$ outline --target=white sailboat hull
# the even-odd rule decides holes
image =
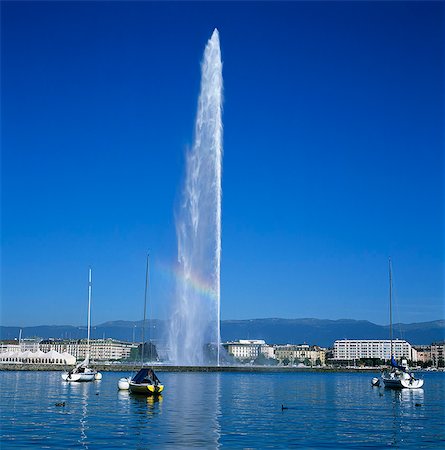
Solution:
[[[62,379],[67,382],[85,382],[94,381],[100,373],[93,369],[88,367],[89,363],[89,356],[87,355],[86,359],[81,363],[77,365],[74,369],[68,372],[64,372],[62,375]]]
[[[423,387],[424,381],[423,379],[412,379],[410,380],[402,380],[401,383],[403,387],[403,388],[416,389]]]
[[[422,387],[424,383],[424,379],[417,379],[407,373],[403,372],[391,372],[382,374],[382,379],[386,388],[399,389],[417,389]]]
[[[91,323],[90,321],[91,301],[92,279],[92,273],[91,268],[89,268],[88,277],[88,317],[87,328],[88,332],[87,339],[87,351],[86,355],[85,360],[76,366],[75,368],[68,372],[64,372],[62,375],[62,379],[67,382],[88,382],[96,380],[101,380],[102,374],[93,369],[89,367],[89,360],[90,338],[90,327]]]
[[[94,370],[93,372],[83,373],[74,373],[70,374],[66,372],[62,374],[62,379],[67,382],[85,382],[94,381],[95,379],[96,373]]]
[[[392,320],[392,273],[391,258],[389,258],[389,295],[390,317],[390,339],[391,345],[390,350],[391,368],[383,373],[381,377],[386,389],[387,388],[398,389],[417,389],[422,387],[424,383],[424,380],[415,378],[413,374],[408,371],[407,361],[402,359],[402,366],[399,366],[395,360],[393,348],[393,336],[392,329],[393,325]]]

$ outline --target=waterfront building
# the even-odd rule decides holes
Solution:
[[[432,360],[431,353],[431,345],[415,345],[414,347],[417,353],[417,362],[426,365],[431,364]]]
[[[334,346],[334,360],[338,360],[351,361],[361,359],[376,359],[387,360],[391,359],[391,340],[351,340],[345,339],[335,341]],[[396,360],[406,359],[415,362],[417,361],[417,352],[407,341],[397,339],[393,341],[393,350]]]
[[[76,358],[73,356],[65,352],[61,353],[51,350],[46,353],[40,350],[33,352],[28,350],[26,351],[8,351],[0,353],[0,363],[9,364],[45,364],[68,365],[72,365],[76,363]]]
[[[437,343],[433,343],[431,346],[431,357],[433,366],[437,368],[439,367],[443,367],[445,366],[444,362],[445,350],[445,342],[441,342]]]
[[[262,345],[261,352],[266,358],[272,359],[275,359],[275,351],[273,346],[271,345],[267,345],[267,344],[263,346]]]
[[[275,357],[280,363],[295,364],[307,362],[312,365],[325,365],[326,357],[326,350],[317,346],[310,346],[306,344],[297,345],[289,344],[284,345],[275,345],[274,347]]]
[[[138,344],[115,340],[110,338],[111,339],[100,339],[90,340],[90,359],[96,361],[108,361],[119,360],[129,358],[132,349],[137,349]],[[60,352],[66,352],[72,354],[79,360],[85,359],[88,348],[87,341],[86,339],[74,340],[59,340],[49,339],[40,342],[40,349],[44,351],[54,350]]]
[[[49,339],[45,340],[33,339],[23,339],[25,340],[0,341],[0,353],[3,358],[1,362],[15,362],[20,363],[24,362],[31,363],[38,362],[47,363],[74,364],[76,360],[84,360],[88,350],[87,339],[75,340],[61,340]],[[97,339],[95,340],[90,340],[90,359],[96,361],[108,361],[119,360],[129,358],[132,349],[137,349],[138,345],[137,343],[124,342],[112,339]],[[43,357],[44,354],[48,356]]]
[[[4,340],[0,341],[0,353],[9,352],[24,352],[28,351],[35,352],[39,350],[39,338],[24,338],[26,339],[14,340]]]
[[[10,353],[19,352],[21,351],[20,346],[20,344],[18,340],[2,340],[0,343],[0,353]]]
[[[222,346],[226,349],[227,353],[238,359],[243,360],[254,360],[261,354],[269,358],[273,356],[273,348],[266,344],[264,340],[238,340],[240,341],[229,342],[223,343]]]

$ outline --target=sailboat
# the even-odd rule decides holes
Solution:
[[[92,282],[92,271],[89,267],[88,286],[88,302],[87,343],[87,350],[85,359],[79,364],[74,368],[68,372],[64,372],[62,375],[62,380],[69,382],[87,382],[95,380],[100,380],[102,377],[101,373],[89,367],[90,361],[90,338],[91,304]]]
[[[391,259],[389,259],[389,292],[390,314],[390,358],[391,364],[390,368],[384,371],[381,376],[383,382],[386,388],[401,389],[405,388],[412,389],[422,388],[424,380],[415,377],[409,370],[406,360],[402,360],[402,364],[400,366],[394,357],[393,344],[392,315],[392,274]]]
[[[147,295],[149,276],[149,255],[147,255],[146,274],[144,305],[144,314],[142,334],[141,369],[133,377],[127,378],[121,378],[118,383],[118,388],[121,390],[129,390],[133,393],[148,395],[160,395],[164,389],[164,386],[156,375],[152,367],[144,367],[145,332]]]

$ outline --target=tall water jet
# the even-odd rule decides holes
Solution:
[[[213,361],[219,365],[220,353],[220,273],[221,251],[221,199],[222,195],[221,182],[222,158],[222,66],[218,30],[215,29],[205,48],[201,69],[201,83],[195,127],[194,142],[186,157],[186,172],[179,209],[176,220],[178,248],[178,274],[177,297],[173,308],[169,336],[169,351],[171,361],[177,364],[190,365],[206,364],[210,362],[209,355],[213,354]]]

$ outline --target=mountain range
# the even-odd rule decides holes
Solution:
[[[368,321],[347,319],[333,320],[326,320],[310,318],[294,319],[266,318],[268,319],[234,320],[225,320],[221,322],[221,337],[223,342],[241,339],[263,339],[270,344],[299,344],[304,343],[326,347],[332,347],[335,340],[342,339],[389,339],[389,326],[378,325]],[[86,327],[46,325],[28,327],[0,326],[0,339],[17,339],[21,329],[23,338],[39,337],[45,339],[51,338],[76,339],[85,338],[87,334]],[[429,344],[445,340],[445,319],[436,321],[406,324],[397,324],[393,326],[394,338],[404,339],[413,345]],[[127,341],[141,341],[142,321],[111,321],[92,327],[91,334],[92,339],[105,338],[111,338]],[[145,336],[156,341],[164,341],[167,334],[168,325],[166,321],[159,320],[147,321]]]

